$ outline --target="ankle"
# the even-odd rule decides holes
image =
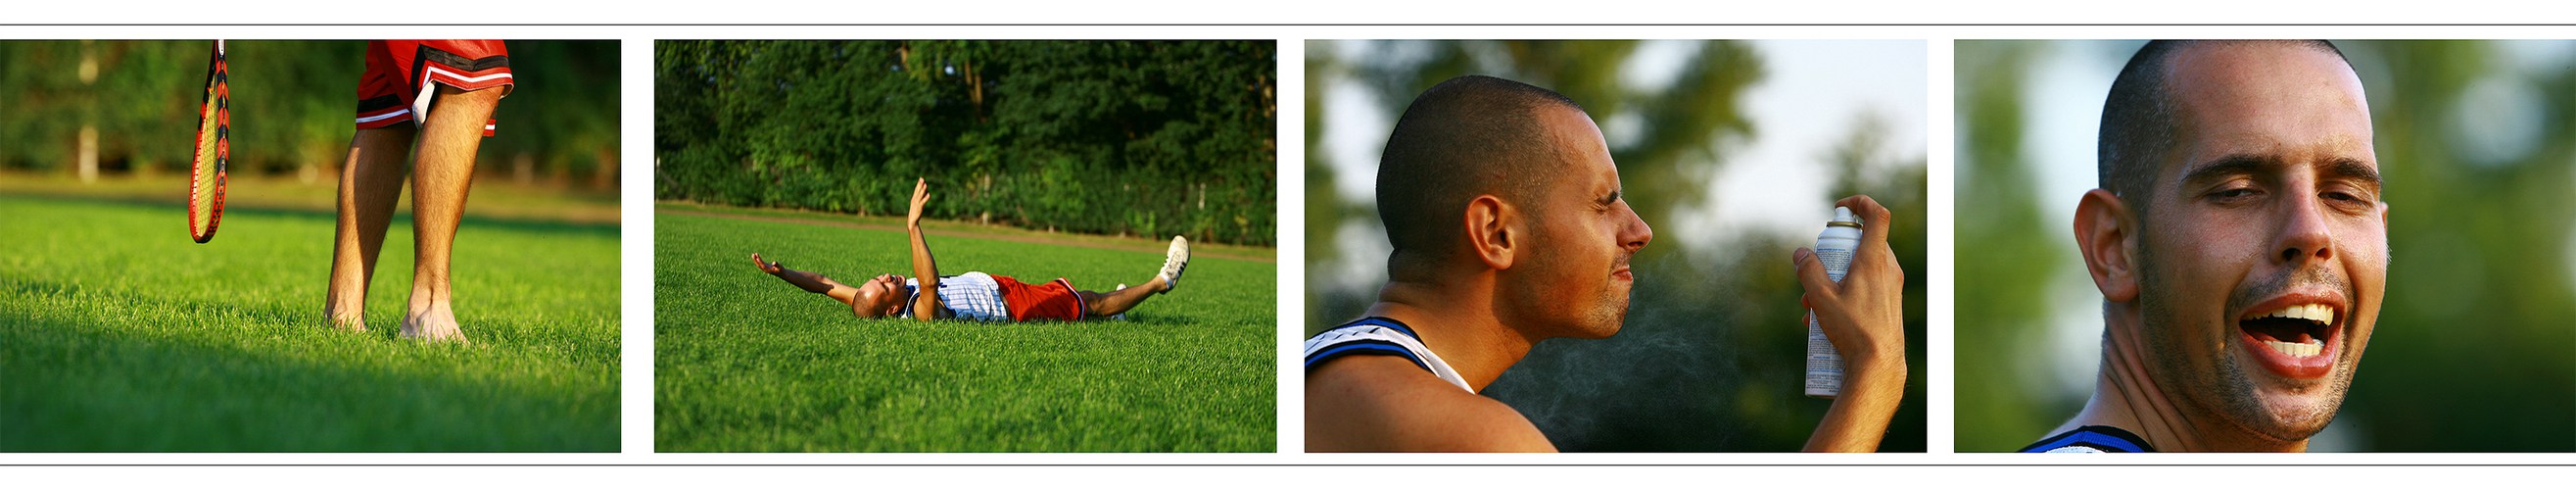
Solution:
[[[446,297],[429,291],[415,291],[408,302],[408,312],[416,314],[437,309],[445,309],[450,303]]]

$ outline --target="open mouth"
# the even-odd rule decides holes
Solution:
[[[2338,335],[2340,313],[2335,306],[2319,303],[2299,303],[2253,312],[2239,319],[2236,324],[2263,365],[2276,373],[2293,378],[2313,378],[2323,376],[2331,366],[2332,342]]]
[[[2240,328],[2267,348],[2291,357],[2308,357],[2322,354],[2326,338],[2330,333],[2336,315],[2331,307],[2320,304],[2295,305],[2264,313],[2239,321]]]

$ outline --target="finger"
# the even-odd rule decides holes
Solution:
[[[1837,201],[1835,205],[1852,209],[1856,217],[1860,217],[1863,231],[1862,242],[1864,247],[1871,243],[1885,243],[1892,218],[1892,213],[1867,195],[1853,195]]]
[[[1793,259],[1797,278],[1805,292],[1804,301],[1811,309],[1818,303],[1838,303],[1836,285],[1829,277],[1825,268],[1812,251],[1805,247],[1800,247],[1793,252]]]

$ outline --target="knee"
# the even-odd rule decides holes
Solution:
[[[385,127],[358,129],[352,139],[349,165],[353,168],[361,167],[374,168],[383,166],[389,162],[398,165],[402,156],[407,154],[417,134],[417,128],[409,123]]]

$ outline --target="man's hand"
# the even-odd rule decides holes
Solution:
[[[911,199],[906,223],[908,227],[917,227],[923,215],[925,205],[928,200],[926,178],[919,179]]]
[[[1844,279],[1838,283],[1831,280],[1812,250],[1801,246],[1793,255],[1806,304],[1813,309],[1816,321],[1845,361],[1844,386],[1807,445],[1807,450],[1849,452],[1874,451],[1903,396],[1907,369],[1903,309],[1904,272],[1886,241],[1892,213],[1864,194],[1838,200],[1835,205],[1850,208],[1862,219],[1863,233]]]

